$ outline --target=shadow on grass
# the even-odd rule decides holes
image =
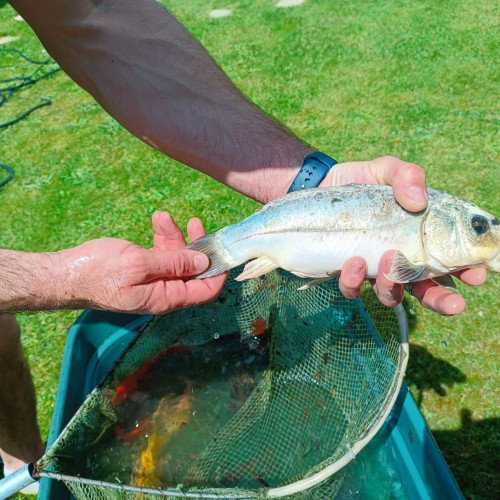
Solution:
[[[448,464],[462,492],[467,499],[474,500],[498,499],[500,491],[500,418],[481,420],[473,420],[469,409],[462,409],[460,414],[461,420],[461,426],[459,430],[443,431],[433,431],[432,433]]]
[[[428,350],[421,346],[410,343],[410,355],[409,364],[405,378],[407,385],[415,387],[419,391],[415,401],[420,409],[423,398],[424,391],[429,390],[433,390],[440,396],[445,396],[447,387],[450,387],[457,383],[462,383],[466,381],[466,376],[458,369],[446,361],[440,359],[433,356]],[[415,391],[413,393],[415,397]]]
[[[7,3],[6,0],[0,0],[0,8],[4,7]]]
[[[472,420],[472,412],[468,409],[460,409],[461,427],[457,430],[449,430],[431,431],[456,480],[465,497],[471,500],[496,500],[500,491],[500,419]],[[440,396],[445,396],[447,389],[458,383],[466,382],[466,376],[458,369],[449,363],[433,356],[428,350],[419,345],[411,344],[409,365],[405,379],[405,383],[412,388],[412,392],[416,399],[417,405],[421,408],[424,391],[433,390]]]

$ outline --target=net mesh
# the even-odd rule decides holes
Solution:
[[[256,498],[331,499],[342,484],[342,471],[335,473],[369,440],[387,414],[402,378],[407,357],[395,311],[380,304],[368,286],[359,300],[346,300],[340,293],[335,279],[298,292],[305,281],[279,269],[260,278],[238,283],[233,279],[242,269],[234,269],[217,301],[154,318],[138,335],[100,385],[90,395],[38,465],[46,473],[63,479],[76,498],[147,498],[187,496],[197,498]]]

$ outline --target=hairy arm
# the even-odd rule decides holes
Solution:
[[[53,309],[57,299],[56,284],[58,280],[57,270],[59,268],[57,254],[51,253],[30,253],[10,250],[0,249],[0,312],[12,312],[24,310],[42,310]]]
[[[203,254],[187,249],[183,233],[167,212],[156,212],[153,217],[154,245],[153,249],[145,249],[126,240],[106,238],[89,241],[77,247],[53,253],[30,253],[0,249],[0,313],[5,312],[68,309],[101,309],[120,312],[147,314],[162,314],[184,307],[203,303],[215,299],[222,288],[226,275],[204,279],[188,279],[204,271],[209,266],[208,258]],[[189,238],[193,241],[205,234],[201,221],[194,219],[187,226]]]
[[[261,202],[266,202],[286,192],[306,155],[313,150],[260,110],[239,91],[204,49],[172,15],[154,0],[11,0],[12,5],[32,27],[48,51],[70,77],[93,96],[106,110],[134,135],[165,154],[222,182],[236,190]]]

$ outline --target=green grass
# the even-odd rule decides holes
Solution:
[[[493,213],[500,214],[499,182],[500,168],[500,93],[498,48],[500,9],[497,3],[484,0],[402,0],[309,1],[298,7],[276,10],[274,0],[248,0],[229,3],[235,10],[231,17],[213,20],[207,16],[210,9],[228,6],[220,2],[203,0],[163,1],[198,38],[246,95],[293,130],[298,136],[340,160],[369,159],[389,153],[425,167],[430,186],[467,198]],[[150,214],[157,209],[169,210],[183,227],[191,216],[202,216],[209,230],[232,223],[253,212],[257,204],[154,151],[123,130],[89,97],[61,72],[25,90],[0,111],[0,124],[44,97],[54,101],[15,125],[0,131],[0,161],[15,168],[16,178],[1,190],[0,247],[31,251],[55,250],[101,236],[122,237],[146,246],[151,244]],[[493,499],[500,488],[500,436],[499,303],[500,281],[495,277],[480,289],[460,288],[470,303],[465,313],[455,318],[444,318],[419,308],[411,323],[411,354],[407,382],[463,492],[470,499]],[[20,315],[26,352],[32,367],[37,390],[40,422],[45,437],[49,428],[67,328],[74,322],[79,312],[57,312],[49,314]],[[8,43],[36,60],[48,57],[26,23],[14,20],[15,12],[0,0],[0,36],[21,36],[19,41]],[[19,59],[0,53],[1,78],[24,75],[32,70]]]

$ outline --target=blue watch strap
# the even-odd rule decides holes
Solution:
[[[325,177],[330,170],[338,162],[324,153],[318,152],[307,155],[300,170],[289,189],[286,193],[289,193],[303,189],[317,187]]]

